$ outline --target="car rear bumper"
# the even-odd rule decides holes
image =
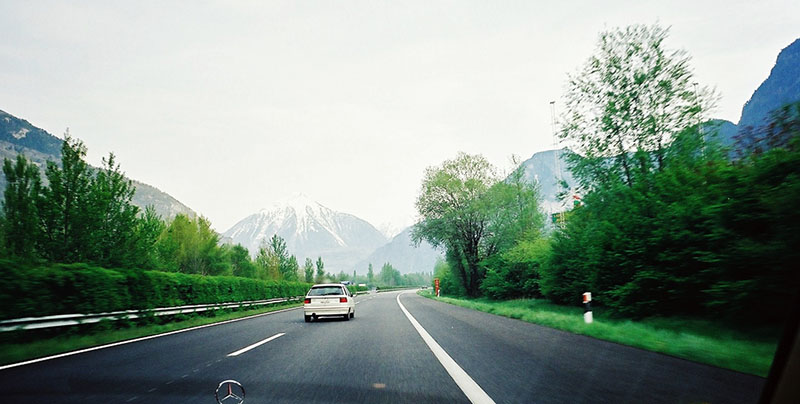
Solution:
[[[350,312],[350,307],[346,306],[342,306],[340,307],[304,307],[304,315],[309,316],[339,316],[347,314]]]

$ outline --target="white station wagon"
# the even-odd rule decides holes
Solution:
[[[304,318],[306,322],[325,316],[342,316],[346,321],[354,317],[355,311],[355,299],[347,287],[341,284],[318,284],[311,287],[304,300]]]

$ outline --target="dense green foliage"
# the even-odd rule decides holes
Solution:
[[[798,259],[797,244],[798,216],[794,205],[800,198],[800,154],[798,150],[798,114],[791,114],[795,107],[784,108],[767,127],[768,138],[749,150],[744,148],[737,161],[727,160],[728,152],[712,142],[703,141],[703,134],[691,123],[704,108],[689,88],[685,69],[678,80],[669,77],[666,83],[647,83],[655,75],[631,73],[641,79],[632,87],[622,76],[608,75],[597,78],[603,84],[592,87],[572,85],[570,98],[591,103],[606,115],[597,120],[569,119],[561,135],[582,146],[570,158],[571,168],[585,189],[584,204],[568,214],[565,225],[553,235],[551,260],[541,268],[541,293],[554,302],[574,305],[583,291],[592,291],[595,302],[618,314],[635,317],[678,314],[738,316],[751,321],[778,322],[800,285],[800,277],[791,263]],[[666,117],[677,131],[650,129],[651,120],[625,109],[636,105],[591,94],[598,88],[617,88],[624,100],[646,86],[661,86],[679,97],[659,99],[661,111],[675,109],[678,115]],[[610,36],[617,42],[609,43],[607,35],[601,36],[601,57],[587,62],[587,69],[619,62],[607,56],[607,50],[636,49],[643,58],[653,49],[660,50],[665,31],[643,27]],[[577,116],[592,108],[571,106],[568,116]],[[643,35],[650,41],[648,46],[639,47]],[[598,151],[617,152],[612,156]]]
[[[443,296],[476,296],[473,279],[477,279],[480,294],[494,300],[542,296],[557,304],[578,305],[584,292],[592,292],[595,305],[608,314],[636,318],[667,315],[739,318],[751,323],[778,324],[800,286],[800,273],[793,264],[800,259],[798,232],[800,221],[796,207],[800,197],[800,102],[777,109],[769,121],[761,128],[745,128],[733,153],[711,140],[710,125],[700,125],[715,96],[708,90],[694,86],[686,53],[663,48],[667,31],[655,26],[635,26],[601,34],[597,52],[576,76],[570,78],[561,136],[577,151],[568,156],[569,167],[581,187],[569,192],[581,194],[583,202],[565,214],[554,230],[541,237],[534,191],[519,189],[513,175],[501,183],[492,183],[491,171],[480,157],[463,155],[427,171],[417,205],[423,221],[415,227],[415,236],[446,248],[447,261],[437,263],[433,276],[439,279]]]
[[[352,285],[348,285],[347,287],[350,291],[351,293],[355,294],[359,292],[364,292],[368,291],[368,287],[366,286]]]
[[[275,233],[267,242],[263,243],[259,249],[256,259],[256,264],[261,269],[259,277],[265,279],[283,279],[295,281],[300,279],[299,265],[295,256],[289,254],[285,240]]]
[[[507,299],[527,297],[541,297],[539,282],[541,268],[545,265],[550,253],[550,244],[548,240],[543,238],[524,239],[511,248],[486,260],[482,263],[486,268],[486,277],[481,286],[482,294],[493,299]]]
[[[209,221],[202,217],[195,220],[184,215],[179,214],[167,225],[156,241],[155,247],[161,260],[159,269],[175,272],[189,273],[205,275],[213,275],[232,274],[231,262],[227,255],[228,249],[218,247],[219,235],[211,229]]]
[[[537,192],[534,186],[524,181],[521,169],[517,170],[504,181],[500,181],[495,174],[495,169],[483,156],[460,153],[455,159],[446,161],[439,167],[429,167],[423,180],[422,191],[417,200],[417,208],[422,220],[414,226],[412,237],[415,241],[426,240],[435,247],[444,247],[449,268],[469,296],[479,296],[481,285],[486,275],[485,261],[513,247],[521,240],[537,238],[544,219],[538,210]]]
[[[438,260],[434,268],[434,279],[439,279],[440,295],[461,296],[465,296],[466,294],[463,286],[457,277],[457,275],[452,272],[450,266],[446,260]]]
[[[87,263],[103,267],[132,268],[205,275],[228,275],[262,279],[297,281],[300,277],[297,259],[288,253],[285,241],[276,235],[259,250],[255,260],[251,259],[249,252],[242,246],[220,245],[220,236],[212,229],[209,221],[203,217],[195,218],[180,214],[166,222],[150,206],[142,212],[131,201],[135,191],[131,182],[125,178],[113,154],[103,160],[102,169],[94,170],[85,162],[86,148],[81,141],[67,135],[62,145],[60,164],[48,160],[44,182],[37,166],[20,154],[15,161],[4,160],[3,169],[7,182],[0,225],[0,256],[23,262]]]
[[[401,286],[403,282],[401,273],[396,269],[389,263],[385,263],[382,267],[379,273],[378,279],[380,284],[386,286]]]
[[[132,309],[145,309],[181,305],[232,302],[304,295],[311,285],[306,283],[279,281],[266,281],[228,276],[208,276],[150,271],[119,269],[112,270],[81,264],[55,264],[33,265],[22,264],[16,261],[0,260],[0,312],[1,319],[32,316],[73,313],[91,313]]]
[[[314,272],[314,264],[311,258],[306,258],[303,269],[304,275],[304,281],[308,283],[309,283],[313,282]]]
[[[190,304],[252,300],[304,294],[309,285],[299,282],[299,266],[296,258],[288,253],[285,242],[276,235],[261,250],[256,260],[251,259],[248,250],[240,245],[221,245],[219,236],[204,217],[195,218],[180,214],[166,222],[149,206],[142,212],[130,202],[136,189],[121,171],[113,154],[103,161],[101,170],[92,169],[85,161],[86,149],[81,141],[67,136],[62,146],[60,163],[48,161],[43,181],[38,167],[20,154],[15,161],[5,160],[2,168],[7,181],[0,224],[0,314],[3,318],[77,312],[82,313]]]
[[[103,167],[95,172],[85,162],[86,149],[82,142],[67,135],[61,150],[62,157],[61,164],[49,161],[45,170],[46,182],[44,186],[38,167],[19,154],[15,163],[4,160],[3,170],[7,180],[6,192],[3,203],[4,227],[6,253],[26,261],[41,259],[66,263],[88,261],[107,266],[118,266],[129,263],[147,255],[146,250],[153,246],[144,241],[153,241],[146,232],[146,226],[137,222],[138,208],[130,203],[135,189],[120,171],[113,154],[103,161]]]
[[[2,229],[4,234],[23,234],[27,237],[3,237],[3,247],[14,254],[26,259],[31,259],[37,252],[36,242],[40,239],[40,233],[38,220],[39,216],[36,201],[41,191],[41,181],[38,168],[33,163],[29,163],[22,155],[18,155],[15,165],[9,160],[4,160],[3,170],[8,183],[4,196]]]
[[[601,184],[623,184],[632,186],[641,176],[664,167],[668,147],[676,135],[688,127],[701,124],[704,113],[713,105],[714,95],[706,88],[696,89],[693,84],[688,55],[683,51],[668,50],[663,45],[669,31],[657,26],[632,25],[623,29],[606,31],[600,34],[596,51],[586,62],[578,74],[569,77],[566,95],[566,109],[561,126],[560,138],[568,140],[576,153],[569,158],[571,172],[585,189],[590,190]]]

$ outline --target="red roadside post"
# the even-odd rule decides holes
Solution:
[[[439,290],[440,292],[440,282],[439,278],[435,278],[434,281],[435,289],[435,293],[438,298],[440,295]]]

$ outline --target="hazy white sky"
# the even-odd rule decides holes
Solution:
[[[573,73],[591,55],[600,30],[636,23],[655,23],[672,27],[668,47],[688,50],[699,83],[715,87],[723,97],[714,116],[737,122],[743,104],[768,75],[779,51],[800,36],[800,1],[445,1],[126,1],[0,1],[0,108],[60,137],[66,127],[89,147],[89,162],[95,165],[112,150],[128,176],[160,188],[211,220],[221,233],[244,217],[300,191],[333,209],[354,214],[378,226],[388,222],[398,227],[414,223],[414,204],[425,168],[455,156],[457,152],[480,153],[502,169],[509,169],[509,155],[525,157],[553,147],[549,102],[560,99],[567,73]]]

